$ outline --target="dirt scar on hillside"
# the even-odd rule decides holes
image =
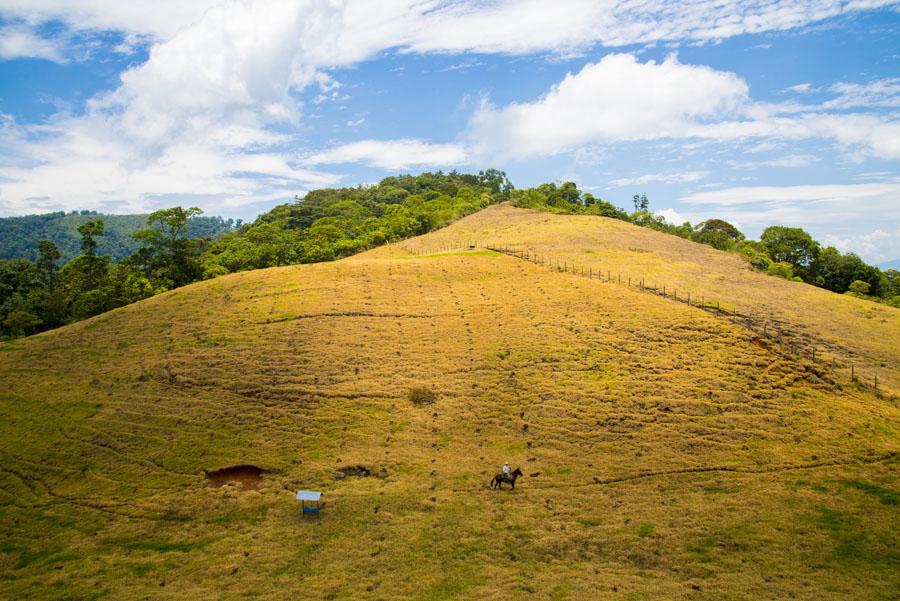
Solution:
[[[211,471],[205,471],[206,478],[209,486],[217,488],[232,482],[240,483],[243,490],[257,490],[260,486],[262,482],[262,474],[266,471],[254,465],[247,464],[227,467]]]

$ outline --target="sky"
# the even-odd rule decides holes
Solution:
[[[388,175],[434,170],[474,172],[491,167],[504,170],[517,188],[564,180],[630,211],[632,195],[646,192],[652,209],[674,223],[724,218],[755,239],[770,224],[803,227],[819,240],[876,264],[900,258],[900,1],[864,0],[453,0],[150,0],[0,0],[0,216],[87,209],[109,212],[143,212],[169,206],[200,206],[207,214],[249,219],[310,189],[373,183]]]

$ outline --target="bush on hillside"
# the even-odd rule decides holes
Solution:
[[[774,276],[790,280],[794,278],[792,265],[786,262],[778,262],[770,264],[766,272]]]
[[[867,295],[869,292],[871,287],[869,283],[860,280],[856,280],[851,283],[848,289],[848,292],[858,295]]]

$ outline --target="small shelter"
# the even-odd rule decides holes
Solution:
[[[302,513],[305,514],[309,513],[310,514],[318,515],[320,507],[319,503],[322,493],[317,491],[308,491],[302,490],[297,492],[296,499],[301,501]]]

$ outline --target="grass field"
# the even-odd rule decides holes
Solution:
[[[754,315],[759,323],[768,322],[773,331],[782,332],[786,340],[808,350],[816,348],[820,356],[836,359],[844,376],[849,377],[851,363],[862,379],[871,385],[877,375],[880,387],[890,394],[900,394],[900,309],[837,294],[805,284],[776,278],[756,271],[740,256],[617,220],[593,216],[560,215],[499,205],[470,216],[443,230],[404,243],[408,248],[416,249],[472,240],[500,244],[578,266],[636,282],[643,279],[647,286],[667,287],[668,294],[692,292],[693,301],[720,302],[722,307]]]
[[[188,286],[65,328],[0,345],[0,595],[9,599],[327,598],[332,599],[891,599],[900,591],[899,410],[895,401],[859,388],[812,363],[787,357],[748,331],[708,313],[620,286],[559,273],[498,253],[483,251],[413,255],[393,245],[337,262],[240,273]],[[573,241],[556,244],[603,258],[611,237],[585,233],[596,223],[499,207],[487,210],[410,244],[424,249],[475,230],[485,235],[514,228],[538,237],[524,226],[526,220],[572,220]],[[883,352],[890,363],[891,313],[873,340],[815,328],[815,317],[785,315],[858,354]],[[247,464],[266,469],[256,491],[234,484],[212,488],[203,471]],[[710,264],[710,287],[771,286],[770,302],[787,283],[741,271],[721,279]],[[323,490],[325,505],[320,518],[303,518],[292,495],[299,488]],[[486,485],[505,460],[526,472],[514,491],[492,491]],[[419,386],[438,394],[433,405],[414,405],[407,395]],[[662,250],[641,249],[647,266],[669,261]],[[355,466],[364,466],[370,475],[339,477]],[[833,302],[815,291],[808,302]],[[839,311],[824,303],[814,312]]]

